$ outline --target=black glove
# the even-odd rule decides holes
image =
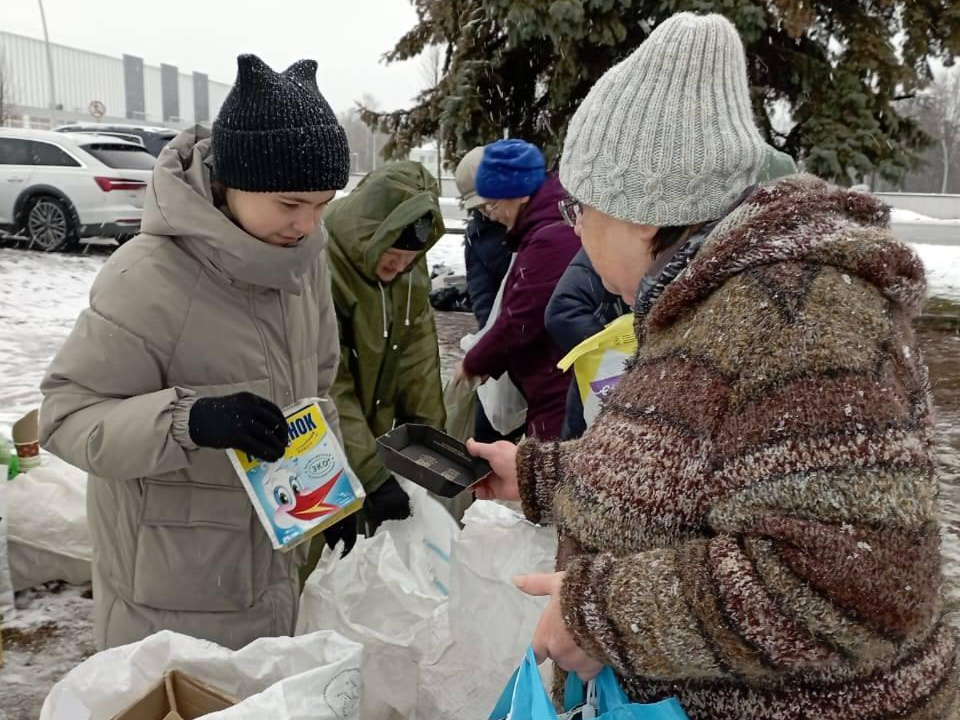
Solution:
[[[323,531],[324,540],[329,548],[334,549],[339,541],[344,541],[344,547],[341,557],[345,557],[352,549],[356,542],[358,534],[358,527],[357,516],[353,514],[336,523]]]
[[[282,458],[288,443],[287,423],[282,411],[272,402],[249,392],[219,397],[198,399],[192,407],[189,418],[189,436],[198,447],[225,449],[235,449],[266,461],[273,462]]]
[[[387,520],[403,520],[410,517],[411,511],[409,497],[399,484],[395,477],[391,475],[381,486],[366,496],[364,507],[370,534],[374,533],[381,523]]]

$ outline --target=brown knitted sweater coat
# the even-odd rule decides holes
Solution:
[[[594,425],[579,442],[522,444],[518,456],[524,510],[533,522],[555,521],[561,540],[560,566],[567,570],[562,599],[567,624],[584,651],[615,668],[632,700],[645,703],[676,693],[692,720],[856,720],[956,718],[957,714],[956,646],[953,633],[944,622],[931,406],[924,366],[911,325],[925,295],[924,271],[914,251],[894,240],[888,229],[889,209],[873,198],[800,174],[758,190],[716,227],[697,256],[636,325],[640,346],[634,361]]]

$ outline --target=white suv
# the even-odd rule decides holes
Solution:
[[[141,145],[114,137],[102,135],[0,128],[0,233],[29,243],[29,247],[46,251],[66,250],[85,238],[110,236],[121,241],[135,235],[139,230],[146,186],[156,159]]]

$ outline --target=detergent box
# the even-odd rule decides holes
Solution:
[[[305,400],[283,409],[288,425],[288,445],[284,457],[275,462],[266,462],[237,450],[226,451],[275,549],[286,551],[360,509],[365,496],[362,486],[349,466],[345,454],[325,418],[316,400]]]

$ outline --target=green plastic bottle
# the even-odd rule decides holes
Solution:
[[[0,436],[0,465],[7,465],[8,471],[6,480],[13,480],[19,473],[19,458],[13,450],[10,442]]]

